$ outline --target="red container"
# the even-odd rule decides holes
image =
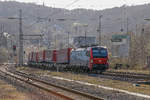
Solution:
[[[38,64],[39,60],[39,52],[36,52],[36,61]]]
[[[71,48],[69,48],[65,49],[57,50],[56,53],[57,57],[56,55],[56,63],[66,64],[69,63],[70,59],[70,54]]]
[[[52,60],[55,64],[56,63],[57,57],[57,51],[55,50],[53,50],[53,56]]]

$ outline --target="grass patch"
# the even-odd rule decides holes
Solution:
[[[111,69],[107,71],[110,72],[108,71],[113,72],[120,72],[131,73],[142,74],[146,74],[150,75],[150,70],[148,69],[149,70],[144,70],[140,69],[139,71],[139,69],[135,70],[131,70],[123,69],[113,70],[115,69]]]
[[[14,86],[9,85],[4,82],[0,80],[0,100],[27,100],[26,96],[24,95],[26,94],[21,93],[16,90],[16,88],[12,87]]]

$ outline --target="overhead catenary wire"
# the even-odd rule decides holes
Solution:
[[[67,8],[80,1],[81,0],[74,0],[73,2],[68,4],[65,6],[64,7],[65,10]],[[59,12],[54,12],[46,17],[47,18],[51,17],[57,13],[58,13],[62,10],[57,11]]]
[[[79,1],[81,0],[74,0],[73,2],[65,6],[65,8],[69,7],[78,2]]]

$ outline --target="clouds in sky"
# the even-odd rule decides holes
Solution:
[[[33,3],[31,2],[38,4],[43,4],[44,1],[45,3],[45,5],[48,6],[60,8],[65,8],[69,9],[80,8],[95,9],[99,10],[100,9],[104,9],[108,8],[117,7],[124,5],[124,4],[129,5],[138,5],[143,4],[150,3],[150,0],[6,0],[9,1],[13,1],[26,2],[26,3],[28,2]],[[75,1],[76,1],[78,2],[74,3],[73,4],[71,3]],[[71,4],[73,5],[67,6],[70,4]],[[3,1],[5,0],[0,0]]]

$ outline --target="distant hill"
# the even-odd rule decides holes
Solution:
[[[71,35],[80,34],[80,35],[84,35],[84,33],[85,27],[81,26],[74,27],[75,23],[88,24],[87,33],[87,35],[97,35],[98,22],[99,15],[103,15],[102,20],[102,34],[107,36],[113,33],[117,33],[121,31],[120,30],[122,27],[125,33],[127,32],[127,17],[128,19],[128,27],[129,31],[134,31],[135,33],[136,27],[136,25],[138,29],[142,27],[142,25],[149,24],[144,19],[150,18],[150,4],[143,5],[137,6],[125,6],[102,10],[100,11],[96,10],[84,9],[80,9],[70,10],[55,8],[41,6],[29,3],[20,3],[12,1],[6,2],[0,2],[0,25],[4,25],[5,26],[4,31],[5,31],[12,34],[18,34],[19,30],[18,29],[18,21],[16,20],[11,20],[6,18],[11,17],[18,17],[19,13],[19,9],[22,9],[23,13],[23,19],[24,17],[23,24],[23,30],[24,34],[32,34],[43,33],[45,34],[45,38],[52,41],[54,40],[53,35],[58,33],[58,37],[63,40],[62,41],[66,39],[66,38],[65,34],[69,31]],[[44,19],[38,19],[40,18],[46,18]],[[0,31],[2,31],[1,28]]]

